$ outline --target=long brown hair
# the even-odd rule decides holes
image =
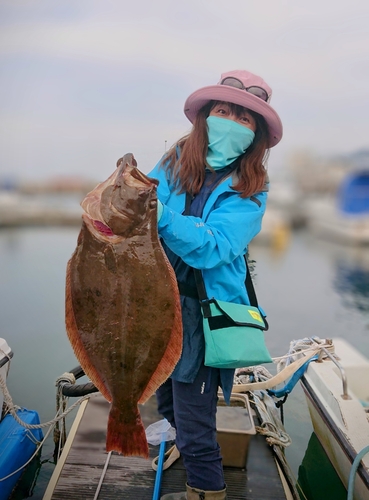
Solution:
[[[206,120],[217,101],[211,101],[198,111],[190,134],[183,137],[169,149],[163,159],[162,164],[170,174],[179,192],[188,192],[194,195],[199,192],[205,178],[205,170],[208,145],[208,137]],[[256,124],[255,138],[252,144],[238,160],[236,169],[235,184],[231,187],[240,193],[241,198],[245,198],[263,190],[267,174],[264,165],[269,154],[268,145],[268,129],[264,117],[250,110],[246,110],[254,117]],[[227,103],[232,111],[238,118],[245,109],[241,106],[231,103]]]

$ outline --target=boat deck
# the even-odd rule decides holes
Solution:
[[[159,446],[150,446],[150,460],[134,457],[124,457],[118,454],[112,453],[104,474],[104,470],[108,455],[105,450],[105,442],[109,405],[99,394],[82,403],[70,432],[62,454],[42,500],[85,500],[94,499],[107,500],[111,499],[140,500],[152,499],[156,473],[151,469],[151,459],[158,455]],[[286,496],[272,451],[261,435],[254,435],[250,441],[248,455],[247,470],[230,467],[224,467],[227,486],[228,500],[270,500],[292,498]],[[186,480],[186,476],[181,458],[168,469],[163,472],[161,487],[161,494],[183,491]],[[156,411],[156,405],[149,402],[139,408],[145,427],[162,418]]]

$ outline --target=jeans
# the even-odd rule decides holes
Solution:
[[[176,429],[176,445],[181,454],[187,474],[187,482],[192,487],[210,491],[219,491],[225,487],[221,455],[219,446],[216,439],[216,424],[217,394],[220,381],[219,369],[207,367],[202,365],[193,383],[184,383],[169,379],[159,388],[156,394],[159,413],[165,417]]]

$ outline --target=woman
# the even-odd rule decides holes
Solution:
[[[208,297],[235,303],[250,304],[245,285],[246,268],[244,258],[248,245],[260,230],[267,199],[267,174],[264,165],[269,149],[277,144],[282,136],[282,124],[277,114],[269,104],[271,89],[261,78],[247,71],[237,70],[222,74],[218,84],[199,89],[189,96],[185,103],[184,112],[193,125],[192,131],[173,146],[149,175],[158,179],[158,230],[164,248],[175,271],[180,288],[184,334],[182,355],[171,377],[157,392],[158,410],[177,429],[176,445],[182,456],[187,475],[186,492],[163,495],[162,500],[202,499],[221,500],[227,498],[220,449],[216,440],[216,415],[218,387],[222,388],[225,398],[229,402],[233,381],[234,370],[204,367],[204,342],[201,312],[192,268],[201,269]],[[183,215],[187,192],[191,197],[189,215]]]

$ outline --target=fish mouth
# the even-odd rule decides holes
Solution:
[[[151,190],[158,186],[159,183],[156,179],[150,178],[137,169],[137,164],[133,157],[133,159],[131,162],[125,161],[127,162],[120,165],[121,171],[117,176],[122,175],[125,183],[128,186],[139,190],[139,192],[143,192]]]
[[[124,239],[122,235],[117,235],[109,225],[108,220],[103,215],[101,207],[101,199],[106,191],[113,195],[114,189],[123,184],[129,189],[134,189],[138,195],[148,193],[156,188],[159,183],[156,179],[151,178],[142,173],[137,167],[137,162],[132,154],[128,153],[117,161],[117,167],[115,171],[106,181],[101,183],[85,197],[81,204],[84,211],[82,218],[93,234],[100,239],[114,243]],[[128,223],[132,218],[132,214],[126,213],[121,206],[119,210],[110,202],[109,207],[110,214],[114,217],[118,217],[121,221],[126,220],[128,227]]]

